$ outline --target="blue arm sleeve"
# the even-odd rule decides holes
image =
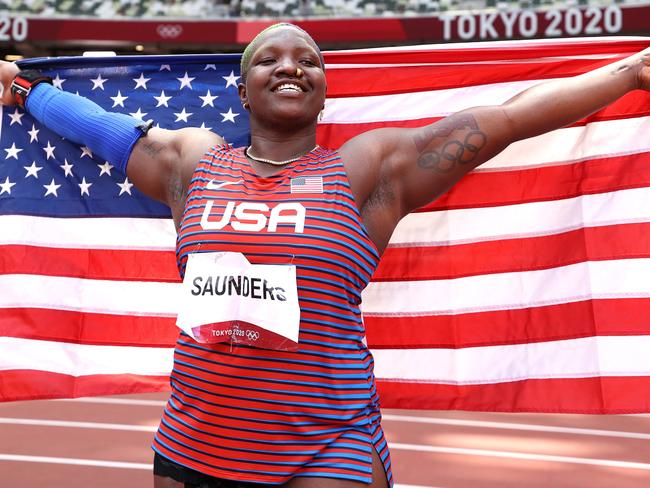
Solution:
[[[127,164],[133,147],[137,141],[149,128],[151,124],[124,114],[109,112],[86,98],[62,91],[47,83],[41,83],[34,87],[27,98],[26,109],[35,119],[60,135],[78,144],[84,145],[125,173]]]

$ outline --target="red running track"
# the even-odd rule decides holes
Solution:
[[[622,488],[650,487],[650,415],[622,416],[597,416],[548,414],[511,414],[386,410],[384,414],[384,428],[391,447],[396,487],[482,488],[499,487],[553,488],[557,487]],[[136,488],[152,486],[150,443],[162,410],[165,396],[160,394],[69,400],[21,402],[0,404],[0,487],[41,488],[47,487],[86,488]]]

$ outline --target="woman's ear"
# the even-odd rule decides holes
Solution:
[[[243,107],[247,110],[249,109],[249,105],[247,96],[246,85],[243,83],[239,83],[238,86],[238,93]]]

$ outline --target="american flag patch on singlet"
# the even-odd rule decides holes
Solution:
[[[312,176],[310,177],[303,177],[291,178],[290,182],[292,194],[299,193],[323,193],[323,180],[322,176]]]

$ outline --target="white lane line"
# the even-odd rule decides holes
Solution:
[[[611,460],[607,459],[597,459],[525,453],[505,451],[499,451],[476,449],[443,447],[409,444],[393,443],[389,443],[390,450],[405,450],[436,453],[443,454],[451,454],[505,458],[562,463],[613,467],[618,468],[631,469],[650,470],[650,464],[644,463]]]
[[[386,414],[381,417],[385,421],[408,422],[456,426],[516,430],[579,435],[586,435],[606,437],[625,438],[641,440],[650,440],[650,434],[632,432],[577,428],[548,426],[529,424],[507,423],[495,422],[414,417]],[[13,424],[43,426],[99,429],[153,432],[157,431],[157,426],[142,426],[126,424],[83,422],[16,418],[0,418],[0,424]]]
[[[152,464],[141,463],[119,462],[106,461],[90,459],[64,458],[55,457],[35,456],[0,454],[0,461],[28,462],[62,464],[88,466],[113,468],[132,469],[141,469],[152,470]]]
[[[386,420],[400,422],[408,422],[467,427],[492,428],[497,429],[520,430],[568,434],[612,437],[636,439],[646,440],[650,440],[650,434],[642,433],[596,429],[577,428],[553,426],[548,426],[533,424],[525,424],[501,422],[446,419],[441,419],[425,417],[413,417],[388,414],[384,414],[381,419]]]
[[[119,430],[149,432],[156,432],[157,426],[122,424],[86,422],[66,421],[29,419],[19,418],[0,418],[0,424],[8,424],[27,425],[53,427],[85,428],[92,429]]]
[[[166,405],[166,401],[150,400],[123,399],[105,398],[87,398],[64,399],[58,399],[53,401],[62,402],[77,402],[86,403],[105,404],[122,405],[145,406],[153,406],[158,407]]]

